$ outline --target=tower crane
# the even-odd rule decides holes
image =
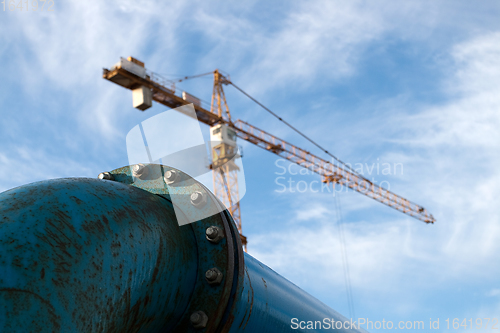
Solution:
[[[236,137],[240,138],[303,167],[313,171],[321,176],[323,183],[340,184],[371,198],[379,202],[426,223],[435,223],[435,218],[425,208],[406,199],[368,180],[332,155],[339,163],[330,162],[294,145],[242,120],[232,120],[223,89],[223,85],[232,85],[250,98],[256,101],[241,89],[233,84],[229,76],[216,69],[214,72],[192,76],[197,77],[208,74],[213,74],[214,78],[212,98],[209,109],[203,105],[199,99],[188,93],[183,91],[181,95],[177,94],[174,81],[168,80],[153,72],[146,70],[144,63],[132,57],[124,58],[110,69],[103,69],[103,78],[133,91],[133,102],[135,107],[143,111],[152,106],[153,100],[170,108],[175,108],[192,103],[199,121],[211,127],[211,134],[224,132],[235,140],[223,141],[212,149],[212,163],[210,167],[214,170],[214,193],[226,206],[228,210],[232,215],[239,231],[243,246],[246,251],[247,239],[243,234],[239,200],[235,200],[238,196],[237,166],[230,161],[237,151],[236,143]],[[178,81],[191,78],[186,77]]]

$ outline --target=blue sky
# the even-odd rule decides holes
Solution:
[[[500,159],[500,3],[496,1],[336,1],[282,2],[248,1],[243,4],[199,1],[167,2],[152,1],[66,2],[55,0],[54,12],[0,12],[0,143],[0,191],[38,180],[63,177],[91,177],[127,164],[125,138],[128,131],[143,120],[166,110],[158,104],[144,113],[132,108],[130,92],[101,78],[102,67],[110,68],[119,58],[131,55],[145,62],[148,69],[167,75],[190,75],[221,69],[229,73],[234,82],[346,162],[366,165],[403,164],[403,171],[384,175],[364,169],[365,176],[389,183],[391,190],[429,209],[438,221],[433,226],[424,224],[354,192],[340,194],[356,317],[393,321],[420,320],[456,318],[500,317],[500,268],[496,254],[500,251],[500,173],[498,166]],[[332,193],[298,192],[296,188],[279,194],[277,156],[243,143],[247,193],[241,203],[244,232],[249,238],[250,253],[336,310],[349,317]],[[320,155],[318,151],[231,87],[225,89],[232,115]],[[179,87],[205,100],[210,100],[212,82],[209,77],[191,80]],[[286,181],[310,183],[320,177],[316,176],[284,174]],[[475,330],[461,328],[452,332]]]

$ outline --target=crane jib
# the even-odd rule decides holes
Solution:
[[[427,223],[435,223],[435,218],[425,208],[371,182],[358,173],[346,169],[312,154],[307,151],[289,143],[242,120],[232,122],[222,86],[226,84],[233,84],[229,78],[216,70],[214,74],[214,86],[210,111],[202,105],[194,105],[196,115],[199,121],[210,126],[223,123],[234,129],[238,137],[301,166],[312,170],[323,177],[323,181],[329,183],[337,183],[352,189],[362,194],[412,217]],[[176,95],[175,84],[173,89],[166,87],[164,78],[159,80],[159,76],[151,72],[142,77],[122,67],[116,67],[110,70],[104,69],[103,76],[106,79],[131,90],[141,86],[151,88],[153,100],[170,108],[176,108],[182,105],[191,104],[188,100]],[[255,100],[239,88],[235,87],[246,95]]]

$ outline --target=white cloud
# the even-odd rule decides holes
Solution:
[[[276,86],[283,87],[290,80],[297,82],[311,84],[316,76],[325,73],[331,78],[350,76],[355,69],[356,60],[366,44],[380,37],[385,25],[380,15],[358,1],[340,3],[329,1],[315,1],[291,6],[279,12],[279,16],[266,15],[269,21],[267,26],[252,22],[240,15],[240,9],[236,10],[238,14],[229,14],[222,18],[217,11],[211,11],[204,7],[199,10],[198,20],[208,36],[212,39],[215,46],[207,56],[205,62],[216,63],[223,57],[226,70],[230,70],[249,91],[262,91]],[[241,59],[245,59],[245,66],[241,69]],[[254,11],[263,4],[255,4]],[[255,77],[266,78],[256,82]]]
[[[177,12],[182,12],[183,5],[177,3],[163,4],[151,1],[140,2],[121,2],[119,6],[114,3],[84,3],[76,2],[56,4],[54,12],[31,12],[9,17],[3,24],[15,27],[15,29],[9,29],[10,41],[13,47],[9,54],[4,52],[2,56],[12,61],[13,65],[7,73],[11,81],[21,83],[28,96],[39,99],[43,101],[45,96],[39,93],[49,87],[60,104],[77,101],[78,107],[71,111],[83,123],[85,128],[109,140],[116,138],[118,132],[117,127],[120,123],[116,121],[123,94],[119,96],[112,94],[112,84],[104,81],[101,77],[103,67],[109,68],[123,56],[144,54],[153,25],[167,20],[174,25],[179,24]],[[174,38],[174,30],[164,29],[161,33],[162,50],[175,49]],[[68,112],[59,108],[55,110],[48,109],[44,113]],[[151,59],[159,58],[151,55]]]
[[[486,293],[487,296],[492,297],[500,296],[500,289],[494,289],[490,290],[490,291]]]
[[[217,7],[200,3],[197,7],[193,26],[204,33],[212,47],[203,59],[203,63],[215,66],[223,66],[248,91],[257,93],[287,87],[291,80],[296,86],[308,89],[324,82],[344,80],[358,73],[359,61],[371,47],[384,48],[396,42],[424,42],[427,49],[438,50],[451,45],[456,40],[450,40],[449,35],[451,31],[458,36],[468,36],[470,29],[464,28],[476,23],[475,17],[466,16],[465,2],[455,1],[434,2],[406,1],[395,4],[390,1],[339,1],[318,0],[305,3],[291,3],[284,7],[275,8],[271,11],[260,2],[254,1],[245,5]],[[431,51],[423,54],[433,62]],[[484,13],[492,9],[485,5]],[[385,44],[374,44],[384,39]],[[480,31],[477,24],[474,31]]]
[[[102,78],[102,67],[108,68],[118,61],[120,56],[134,55],[139,57],[145,54],[154,25],[167,21],[173,25],[178,25],[184,5],[179,3],[164,4],[150,1],[116,3],[79,2],[55,3],[54,12],[12,12],[0,21],[0,30],[6,33],[1,36],[0,58],[3,64],[2,71],[6,86],[11,92],[0,100],[3,108],[10,103],[17,103],[15,112],[9,112],[2,121],[0,130],[5,137],[0,166],[11,169],[17,177],[7,177],[4,186],[13,186],[36,180],[60,177],[64,175],[89,175],[89,167],[95,171],[95,164],[103,164],[103,160],[116,156],[116,151],[125,152],[124,134],[137,123],[141,116],[139,112],[131,114],[131,94]],[[159,50],[175,49],[175,29],[162,29]],[[148,58],[153,68],[166,59],[156,55]],[[100,155],[92,155],[93,150]]]
[[[95,170],[97,170],[95,163],[83,164],[73,159],[58,155],[50,154],[43,148],[35,148],[19,145],[13,145],[11,150],[7,153],[0,152],[0,164],[3,171],[0,175],[0,192],[4,191],[20,184],[22,184],[54,178],[91,176],[97,177]]]
[[[379,17],[356,2],[349,2],[342,6],[337,3],[328,1],[322,2],[303,3],[290,14],[278,33],[267,36],[260,40],[260,46],[256,62],[253,67],[264,73],[269,73],[274,82],[289,79],[298,81],[303,79],[310,80],[321,71],[329,72],[334,77],[342,77],[352,73],[360,47],[379,37],[384,28],[384,24]]]
[[[296,212],[296,216],[297,220],[302,221],[306,221],[324,218],[329,212],[329,211],[325,206],[318,204],[312,204],[311,206],[304,209],[302,209]]]

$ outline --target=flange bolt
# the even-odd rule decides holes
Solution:
[[[98,179],[109,180],[114,180],[114,178],[112,174],[108,172],[103,172],[98,175]]]
[[[207,200],[206,195],[203,193],[199,191],[195,191],[197,192],[193,192],[190,196],[191,203],[196,207],[199,208],[201,208],[206,204]]]
[[[169,170],[165,172],[164,179],[166,184],[171,184],[175,183],[178,179],[179,178],[179,174],[177,171],[173,170]]]
[[[208,283],[211,284],[220,284],[222,280],[223,276],[222,272],[221,272],[216,268],[212,268],[208,270],[207,270],[205,274],[205,277]]]
[[[137,164],[133,166],[132,169],[133,176],[140,179],[144,177],[148,174],[148,170],[144,164]]]
[[[224,238],[224,234],[222,229],[216,226],[212,226],[206,229],[206,239],[213,243],[217,243],[221,241],[220,240]]]
[[[193,313],[192,313],[190,317],[190,321],[194,328],[205,328],[208,321],[208,316],[202,311],[197,311]]]

